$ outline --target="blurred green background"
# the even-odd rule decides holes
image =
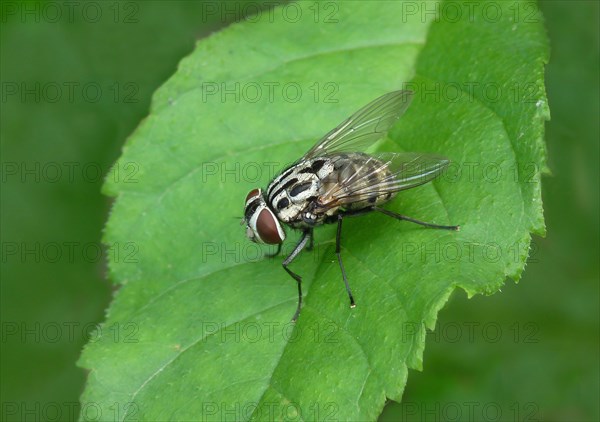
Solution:
[[[1,65],[2,92],[0,125],[2,164],[1,217],[2,255],[1,286],[1,420],[71,420],[78,414],[77,401],[85,383],[85,371],[74,366],[87,334],[102,317],[111,297],[111,285],[105,278],[106,251],[99,254],[101,231],[111,204],[99,191],[125,140],[147,113],[152,92],[174,73],[179,60],[192,51],[195,41],[226,24],[228,19],[207,13],[207,3],[154,1],[145,3],[129,2],[83,2],[69,10],[60,2],[3,2],[1,12]],[[387,420],[599,420],[599,158],[599,9],[597,1],[544,1],[540,3],[551,44],[551,58],[545,75],[552,119],[547,125],[548,161],[554,176],[545,178],[543,188],[548,234],[545,239],[537,238],[525,273],[518,286],[509,281],[501,293],[469,300],[457,293],[440,315],[436,332],[429,334],[422,373],[411,370],[403,404],[389,403],[381,419]],[[55,23],[53,6],[63,14]],[[36,7],[43,18],[36,20]]]

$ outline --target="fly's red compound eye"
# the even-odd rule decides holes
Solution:
[[[280,233],[280,229],[279,224],[272,212],[268,209],[263,209],[260,213],[257,219],[256,224],[256,228],[259,235],[262,241],[267,244],[278,244],[282,243],[284,239]]]
[[[257,196],[260,195],[260,190],[258,189],[254,189],[250,191],[246,197],[246,202],[247,202],[252,198]]]

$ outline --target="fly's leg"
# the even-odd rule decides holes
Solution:
[[[340,213],[336,216],[326,222],[330,223],[334,222],[333,218],[337,218],[338,223],[336,237],[336,254],[345,285],[346,290],[350,300],[350,307],[353,308],[356,306],[347,278],[345,270],[341,256],[341,241],[342,221],[344,217],[355,216],[366,214],[372,211],[373,209],[372,207],[365,208],[356,210],[346,210]]]
[[[314,246],[314,237],[313,228],[310,228],[309,231],[310,241],[308,247],[307,245],[307,250],[310,251],[312,251]]]
[[[282,248],[282,243],[279,243],[277,247],[277,251],[273,253],[266,253],[264,256],[268,258],[273,258],[277,256],[281,252]]]
[[[337,215],[337,222],[338,222],[336,238],[336,253],[345,285],[350,301],[350,307],[355,308],[355,302],[346,275],[341,256],[341,241],[342,221],[345,216],[356,216],[365,214],[371,211],[377,211],[394,218],[411,222],[422,225],[427,227],[434,228],[459,231],[460,226],[448,226],[429,223],[418,220],[381,208],[375,206],[357,210],[348,210]],[[328,222],[334,223],[330,219]]]
[[[356,306],[354,300],[347,278],[345,270],[343,264],[341,256],[341,236],[343,215],[338,213],[338,222],[336,238],[336,253],[343,278],[345,285],[350,301],[350,307],[353,308]]]
[[[303,232],[303,234],[300,240],[294,249],[288,257],[283,261],[282,266],[290,276],[296,280],[298,288],[298,303],[297,308],[295,312],[291,321],[294,322],[296,321],[299,315],[301,309],[302,303],[302,291],[301,282],[302,280],[300,276],[289,269],[288,266],[296,257],[300,253],[307,243],[310,232],[309,230]]]
[[[439,225],[425,222],[418,220],[390,211],[386,209],[377,207],[373,207],[372,209],[399,220],[403,220],[418,224],[426,227],[433,228],[458,231],[460,230],[460,226],[453,226]]]

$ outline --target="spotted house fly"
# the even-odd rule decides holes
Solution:
[[[301,238],[293,250],[282,263],[284,269],[298,284],[298,305],[291,321],[296,320],[300,313],[302,302],[301,277],[288,267],[307,245],[312,249],[314,228],[319,225],[337,223],[336,254],[351,307],[355,305],[341,257],[341,244],[342,222],[345,217],[356,216],[375,211],[399,220],[403,220],[433,228],[452,230],[458,230],[460,226],[446,226],[423,222],[385,209],[380,206],[389,201],[400,191],[418,186],[431,181],[442,172],[449,163],[448,159],[434,154],[402,152],[367,153],[363,152],[384,136],[390,128],[407,109],[412,98],[412,91],[402,90],[388,93],[369,103],[327,134],[301,158],[284,170],[270,182],[266,190],[254,189],[248,193],[245,202],[244,221],[248,238],[255,242],[278,245],[277,252],[271,256],[279,254],[285,237],[284,224],[302,232]]]

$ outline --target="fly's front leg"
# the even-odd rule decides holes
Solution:
[[[296,321],[299,315],[301,309],[302,303],[302,293],[301,282],[302,280],[300,276],[289,269],[288,266],[296,257],[302,250],[305,246],[311,233],[312,232],[308,230],[303,232],[303,234],[300,240],[290,255],[283,261],[282,266],[290,276],[296,280],[298,288],[298,303],[296,311],[292,319],[292,323]]]
[[[391,217],[399,220],[403,220],[418,224],[426,227],[433,228],[441,229],[459,231],[461,226],[453,226],[439,225],[425,222],[418,220],[390,211],[386,209],[377,207],[373,207],[373,210],[380,212]]]
[[[268,258],[273,258],[277,256],[281,252],[282,248],[282,243],[279,243],[277,247],[277,251],[273,253],[266,253],[264,256]]]
[[[347,278],[343,264],[341,256],[341,235],[343,215],[338,213],[338,222],[336,238],[336,253],[338,261],[342,274],[345,285],[350,301],[350,307],[353,308],[356,306],[354,300]]]

